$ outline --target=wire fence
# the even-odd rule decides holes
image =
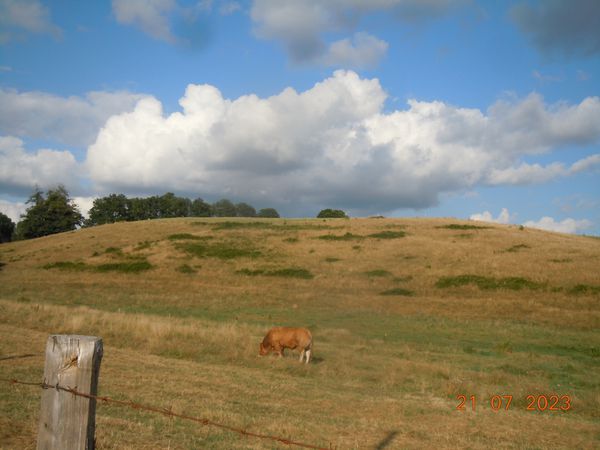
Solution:
[[[61,386],[59,384],[51,385],[45,382],[34,382],[24,381],[13,378],[6,378],[0,377],[0,381],[9,383],[12,385],[18,385],[35,386],[44,389],[55,389],[59,391],[67,392],[73,395],[95,400],[103,403],[116,405],[163,415],[169,417],[192,421],[205,426],[210,426],[237,433],[243,436],[278,442],[284,445],[310,449],[325,450],[331,450],[334,448],[330,443],[328,447],[322,447],[296,441],[282,437],[258,433],[253,432],[217,422],[206,418],[196,417],[184,414],[174,412],[170,409],[146,405],[129,400],[119,400],[105,396],[93,395],[77,391],[76,388]],[[40,354],[28,354],[24,355],[18,355],[0,358],[0,361],[38,356]]]

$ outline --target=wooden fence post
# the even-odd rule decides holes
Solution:
[[[37,446],[37,450],[57,450],[61,449],[88,450],[94,449],[96,400],[74,395],[63,390],[49,388],[43,390],[42,397]],[[86,394],[97,395],[98,377],[103,350],[102,339],[97,337],[73,335],[50,335],[47,341],[44,374],[44,382],[49,385],[73,389]]]

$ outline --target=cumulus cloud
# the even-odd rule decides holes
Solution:
[[[121,24],[135,27],[152,38],[172,44],[188,46],[199,48],[204,45],[210,34],[205,27],[199,23],[200,16],[211,12],[213,8],[213,0],[199,0],[190,5],[190,2],[171,0],[112,0],[112,11],[117,22]],[[219,12],[223,15],[233,14],[241,8],[240,4],[234,1],[222,3]]]
[[[116,19],[120,24],[132,25],[140,29],[145,33],[156,39],[172,43],[176,42],[175,36],[171,33],[169,19],[168,15],[176,8],[177,4],[175,0],[112,0],[112,8]]]
[[[21,215],[25,213],[28,206],[22,202],[12,202],[5,200],[0,199],[0,212],[4,214],[10,218],[15,224],[19,222]]]
[[[277,205],[285,211],[299,211],[302,205],[336,205],[366,213],[387,211],[399,208],[425,208],[436,204],[440,193],[469,189],[482,184],[515,184],[525,176],[521,158],[550,151],[564,145],[591,144],[600,140],[600,99],[592,96],[575,105],[545,105],[542,98],[534,94],[520,101],[499,101],[486,111],[457,107],[440,102],[409,101],[407,109],[383,113],[386,94],[377,79],[362,79],[353,71],[336,71],[333,76],[300,93],[290,88],[267,99],[249,95],[227,100],[216,87],[208,85],[189,85],[180,102],[182,110],[166,116],[158,99],[148,97],[140,100],[133,111],[110,117],[88,150],[86,164],[92,180],[100,191],[137,192],[141,191],[173,190],[244,199],[259,204]],[[568,173],[596,167],[597,156],[593,155],[564,170]],[[520,177],[507,177],[510,170],[523,172]]]
[[[370,14],[384,12],[407,23],[421,23],[444,14],[466,3],[464,0],[430,0],[426,2],[415,0],[334,0],[330,1],[312,0],[297,1],[293,0],[254,0],[251,10],[251,16],[257,36],[282,43],[292,60],[301,63],[317,63],[334,66],[357,67],[374,64],[385,55],[388,45],[385,41],[364,33],[355,34],[353,39],[345,38],[328,44],[323,37],[326,33],[345,32],[354,30],[361,17]]]
[[[79,167],[73,155],[67,151],[59,151],[48,149],[41,149],[32,154],[25,150],[22,140],[14,137],[0,136],[0,192],[24,195],[29,194],[34,186],[45,188],[54,187],[59,184],[77,183],[76,177],[79,172]]]
[[[592,227],[593,223],[587,219],[579,220],[568,218],[561,221],[556,221],[554,218],[546,216],[537,221],[528,221],[523,224],[524,226],[534,228],[550,231],[573,234],[582,232]]]
[[[503,224],[508,224],[510,221],[510,216],[509,212],[507,208],[502,208],[500,214],[495,218],[493,218],[492,213],[488,211],[471,215],[470,218],[472,220],[488,222]]]
[[[545,166],[538,164],[532,164],[522,163],[518,166],[501,169],[493,169],[488,178],[488,183],[492,185],[501,185],[510,184],[512,185],[545,183],[559,177],[569,176],[581,172],[594,170],[596,167],[600,167],[600,154],[594,154],[575,162],[568,168],[562,163],[555,162]]]
[[[127,92],[89,92],[84,97],[77,96],[63,97],[41,92],[21,92],[14,90],[0,88],[0,133],[8,135],[38,139],[55,140],[61,144],[77,146],[86,146],[93,142],[99,129],[110,116],[133,109],[134,105],[144,96]]]
[[[596,0],[547,0],[534,3],[521,3],[511,8],[511,17],[520,30],[529,37],[535,47],[546,55],[574,56],[572,55],[594,56],[600,53],[600,3]]]
[[[380,61],[387,51],[388,43],[364,32],[359,32],[354,35],[352,39],[343,39],[335,42],[330,45],[326,53],[320,59],[324,65],[330,66],[353,67],[357,68],[374,66]]]
[[[57,38],[62,37],[62,30],[51,21],[49,9],[41,4],[40,0],[2,0],[0,3],[0,44],[5,43],[16,38],[19,39],[23,37],[24,33],[47,34]]]

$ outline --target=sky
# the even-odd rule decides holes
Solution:
[[[450,217],[529,226],[560,232],[600,235],[600,3],[596,0],[493,1],[461,0],[127,0],[85,1],[0,0],[0,211],[17,221],[35,187],[45,190],[64,184],[85,215],[96,198],[119,192],[132,197],[169,193],[210,202],[225,198],[259,208],[274,207],[285,217],[314,217],[323,208],[343,209],[352,217],[383,215],[390,217]]]

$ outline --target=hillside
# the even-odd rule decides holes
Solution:
[[[43,352],[48,333],[71,333],[103,336],[105,348],[99,393],[163,407],[241,427],[327,447],[330,443],[338,448],[514,447],[594,448],[600,435],[600,239],[452,219],[334,219],[330,220],[240,219],[194,219],[188,218],[112,224],[0,246],[0,377],[40,381],[44,356],[1,360],[9,356]],[[97,448],[273,448],[273,444],[200,425],[100,404],[97,413]],[[35,448],[40,391],[30,387],[4,386],[0,390],[0,448]],[[315,336],[315,364],[301,366],[292,358],[257,358],[258,343],[270,325],[308,326]],[[527,395],[568,395],[573,407],[567,411],[528,411]],[[509,410],[492,411],[489,401],[493,395],[513,395]],[[477,398],[477,410],[456,411],[460,394]]]

